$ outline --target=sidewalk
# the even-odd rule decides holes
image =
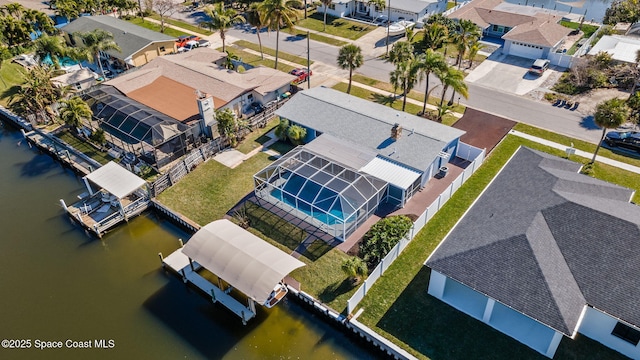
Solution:
[[[509,133],[513,135],[521,137],[556,149],[565,151],[568,147],[564,145],[553,142],[537,137],[520,132],[512,129]],[[640,174],[640,167],[635,166],[598,155],[596,158],[596,161],[616,167],[632,172]],[[575,149],[575,155],[590,159],[593,157],[593,153]]]

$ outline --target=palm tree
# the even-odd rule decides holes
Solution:
[[[284,141],[287,137],[287,133],[290,123],[289,125],[289,120],[285,119],[286,118],[281,118],[278,125],[277,126],[274,131],[274,133],[278,138],[279,139]]]
[[[361,49],[359,46],[352,44],[348,44],[339,49],[339,54],[337,60],[338,66],[343,69],[349,69],[349,82],[347,92],[347,94],[351,94],[350,93],[352,82],[352,78],[353,70],[358,68],[362,65],[364,61]]]
[[[448,29],[444,24],[434,23],[424,27],[423,33],[424,31],[423,43],[426,47],[435,50],[442,48],[448,41],[449,35]]]
[[[464,81],[464,73],[460,70],[456,69],[452,66],[448,66],[445,71],[437,71],[435,72],[438,77],[442,83],[443,87],[441,97],[440,106],[443,106],[444,102],[444,97],[449,87],[453,88],[453,95],[456,91],[466,98],[467,98],[468,94],[468,89],[466,84]]]
[[[322,3],[324,11],[323,10],[324,15],[323,24],[323,31],[326,31],[327,13],[328,7],[332,4],[332,0],[320,0],[321,4]]]
[[[288,127],[287,132],[287,136],[293,145],[301,145],[307,133],[306,128],[303,127],[298,125],[292,125]]]
[[[629,110],[624,100],[615,98],[601,102],[597,105],[594,117],[595,123],[603,129],[600,141],[597,146],[592,159],[589,164],[593,164],[594,163],[601,144],[605,137],[607,129],[613,129],[618,127],[625,122],[629,114]]]
[[[400,86],[403,90],[403,96],[402,111],[405,111],[407,97],[409,92],[411,91],[417,82],[420,69],[420,62],[414,57],[408,58],[408,60],[398,63],[395,70],[390,73],[390,82],[394,87],[394,91]]]
[[[92,114],[91,108],[89,106],[83,99],[77,96],[75,96],[69,99],[61,101],[60,118],[66,125],[70,127],[75,128],[79,127],[83,122],[83,120],[91,118]]]
[[[69,91],[69,87],[55,87],[50,80],[54,76],[52,67],[35,66],[29,72],[28,76],[24,77],[25,81],[15,93],[10,96],[9,101],[9,105],[12,110],[18,114],[23,116],[43,114],[43,111],[48,109],[50,105],[56,102],[64,96]]]
[[[445,71],[448,66],[445,59],[443,55],[431,49],[427,49],[426,52],[418,57],[420,77],[425,79],[426,84],[425,93],[422,112],[424,114],[426,111],[426,105],[428,101],[429,93],[430,92],[429,77],[431,73],[439,73]]]
[[[475,40],[470,44],[469,49],[468,57],[469,63],[469,68],[471,68],[473,63],[473,61],[478,52],[486,46],[478,41],[480,40]]]
[[[34,41],[34,51],[36,56],[40,61],[44,60],[48,55],[53,65],[56,69],[60,68],[59,59],[67,55],[67,50],[68,50],[64,41],[61,37],[55,36],[42,35]]]
[[[458,29],[456,33],[453,37],[453,42],[457,45],[458,55],[456,61],[456,66],[457,64],[460,70],[466,49],[474,42],[481,38],[481,33],[478,26],[470,20],[461,19],[458,24]]]
[[[245,14],[247,23],[255,27],[257,36],[258,38],[260,51],[261,55],[261,59],[265,59],[264,58],[260,34],[261,30],[267,26],[260,12],[259,7],[259,3],[252,3],[249,8],[248,12]]]
[[[200,22],[199,26],[205,27],[212,31],[218,31],[223,44],[222,51],[225,52],[225,42],[227,30],[236,24],[245,22],[245,18],[239,14],[232,8],[226,8],[222,1],[211,6],[207,6],[204,10],[205,15],[210,19],[207,21]]]
[[[275,63],[274,68],[277,68],[278,63],[279,43],[279,38],[280,28],[283,26],[289,28],[293,28],[294,24],[293,21],[298,19],[298,12],[294,8],[302,6],[301,2],[297,0],[265,0],[258,6],[263,17],[263,22],[273,29],[276,28],[276,44]]]
[[[347,259],[342,263],[341,268],[344,273],[350,278],[354,285],[359,283],[361,278],[367,275],[368,271],[366,263],[358,257],[353,256]]]
[[[100,60],[100,52],[102,52],[110,50],[121,51],[121,49],[114,40],[113,36],[110,32],[100,29],[96,29],[92,31],[81,33],[75,33],[72,35],[77,36],[81,39],[83,44],[84,54],[81,53],[77,55],[83,57],[89,62],[93,56],[98,65],[102,74],[104,74],[104,70],[102,66],[102,62]]]
[[[388,55],[388,61],[395,65],[399,63],[405,62],[414,57],[414,47],[410,42],[406,41],[399,41],[394,44],[391,50]]]

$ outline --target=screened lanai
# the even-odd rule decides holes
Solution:
[[[315,225],[338,239],[344,240],[374,212],[385,197],[388,183],[370,175],[358,172],[300,146],[254,175],[255,194],[260,199],[270,203],[286,211],[299,218]]]
[[[172,118],[124,96],[111,87],[102,86],[91,90],[84,95],[84,99],[92,109],[94,121],[97,121],[97,125],[105,131],[107,141],[127,151],[134,153],[150,164],[161,167],[186,153],[187,145],[193,141],[193,136],[190,127]]]

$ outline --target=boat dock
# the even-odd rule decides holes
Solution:
[[[185,283],[191,284],[199,289],[205,294],[211,297],[213,303],[219,302],[225,307],[241,318],[242,322],[246,325],[247,321],[256,316],[255,303],[249,300],[249,306],[245,306],[229,294],[233,287],[223,290],[206,279],[196,272],[203,267],[195,261],[193,261],[186,255],[182,251],[182,246],[164,259],[161,253],[159,255],[162,261],[163,268],[168,269],[180,276]]]

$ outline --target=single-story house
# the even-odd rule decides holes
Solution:
[[[96,74],[88,68],[81,68],[81,69],[74,71],[55,77],[51,79],[52,83],[56,86],[61,87],[69,86],[72,91],[80,91],[88,89],[96,84]]]
[[[448,15],[449,18],[471,20],[481,28],[484,36],[500,38],[504,40],[503,54],[505,54],[533,59],[542,58],[547,58],[549,54],[558,50],[572,30],[557,23],[563,18],[557,12],[540,8],[540,9],[528,7],[519,11],[520,6],[510,4],[509,7],[501,8],[502,0],[474,0],[465,5]]]
[[[640,359],[640,307],[636,299],[640,298],[640,281],[636,275],[640,270],[640,207],[630,202],[635,191],[580,174],[580,164],[521,146],[425,262],[431,271],[428,293],[461,311],[513,338],[552,359],[563,336],[573,339],[579,333],[634,359]]]
[[[305,145],[293,150],[255,175],[254,180],[256,196],[290,212],[299,218],[321,224],[323,229],[339,239],[345,239],[376,210],[380,203],[385,202],[401,207],[443,167],[456,156],[460,137],[466,132],[328,88],[318,87],[300,92],[275,112],[282,119],[287,119],[291,125],[299,125],[306,129]]]
[[[407,20],[414,21],[419,28],[423,26],[423,21],[432,15],[446,11],[447,2],[443,0],[394,0],[389,8],[390,1],[387,0],[385,9],[380,9],[367,1],[345,0],[333,0],[328,9],[327,14],[337,17],[349,17],[368,18],[375,19],[389,16],[390,11],[390,21]],[[318,8],[322,13],[326,7],[321,4]]]
[[[147,63],[156,57],[175,52],[176,48],[175,42],[176,38],[138,26],[127,21],[121,20],[109,15],[101,15],[97,16],[82,16],[60,28],[68,44],[74,46],[82,41],[72,34],[78,32],[89,32],[99,29],[105,30],[113,35],[114,41],[121,49],[121,51],[113,50],[106,51],[102,56],[107,59],[110,58],[116,59],[124,64],[128,67],[135,67],[143,65]]]
[[[183,53],[155,58],[142,68],[125,74],[106,82],[105,85],[112,86],[128,97],[182,122],[202,121],[202,130],[211,135],[212,129],[206,129],[214,124],[214,109],[230,108],[238,115],[242,115],[244,109],[254,102],[267,103],[290,91],[291,83],[297,77],[277,70],[260,66],[242,72],[226,69],[222,65],[226,60],[226,54],[206,46]]]
[[[635,36],[613,35],[604,35],[589,51],[587,55],[594,56],[601,52],[605,52],[611,55],[611,56],[614,61],[634,64],[636,63],[637,54],[640,49],[640,37]]]

